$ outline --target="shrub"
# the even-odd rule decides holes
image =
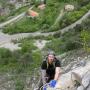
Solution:
[[[52,36],[55,38],[59,38],[61,34],[61,32],[57,32]]]
[[[18,79],[15,83],[15,90],[23,90],[24,88],[24,82],[19,79],[19,81]]]
[[[60,28],[61,28],[65,27],[69,25],[77,20],[86,13],[89,9],[90,3],[86,6],[84,6],[78,10],[71,12],[68,13],[64,15],[63,19],[61,20],[59,24],[60,24]]]
[[[58,14],[60,10],[60,3],[57,3],[60,1],[54,1],[52,2],[49,0],[47,4],[48,4],[45,10],[41,11],[35,7],[35,9],[34,7],[35,11],[39,12],[39,17],[35,19],[34,19],[27,17],[26,17],[15,24],[12,25],[5,28],[4,31],[4,32],[12,34],[14,33],[29,32],[34,32],[42,29],[42,31],[45,31],[43,30],[48,31],[47,29],[49,29],[49,28],[53,23],[57,17]],[[54,31],[55,29],[58,30],[58,29],[56,26],[54,30],[53,28]],[[37,2],[35,0],[31,2]]]
[[[37,48],[33,45],[32,41],[24,40],[23,42],[22,40],[21,48],[22,46],[21,52],[23,53],[27,52],[31,52],[33,50]]]
[[[80,48],[81,46],[82,45],[78,43],[73,41],[69,41],[67,42],[66,43],[65,50],[68,51]]]
[[[90,31],[83,30],[81,33],[81,38],[83,45],[83,49],[87,51],[88,52],[89,51],[90,53],[90,33],[89,35]]]
[[[77,32],[81,32],[83,29],[83,25],[79,24],[78,24],[74,27],[76,33]]]

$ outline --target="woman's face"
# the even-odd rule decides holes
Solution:
[[[54,61],[54,55],[48,55],[48,62],[51,63]]]

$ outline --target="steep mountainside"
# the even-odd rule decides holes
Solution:
[[[16,11],[15,11],[13,15],[15,16],[14,19],[20,13],[25,12],[23,17],[19,21],[19,18],[17,21],[3,27],[1,31],[0,32],[0,47],[5,45],[12,48],[10,45],[13,43],[12,45],[17,44],[20,48],[16,50],[12,51],[8,49],[4,48],[0,48],[0,90],[33,90],[37,85],[39,80],[40,72],[40,67],[42,60],[46,57],[47,53],[47,52],[51,50],[55,52],[56,56],[61,60],[62,68],[64,70],[64,74],[69,72],[74,69],[77,68],[85,62],[89,60],[90,56],[89,57],[90,51],[90,12],[89,14],[90,7],[90,1],[88,0],[58,0],[54,1],[48,0],[46,5],[44,9],[40,10],[38,7],[39,3],[32,0],[34,5],[33,10],[39,13],[39,17],[33,18],[27,15],[27,9],[30,7],[23,7]],[[74,10],[70,11],[66,11],[64,7],[68,4],[74,6]],[[79,20],[80,24],[74,24]],[[5,2],[5,0],[0,0],[1,2],[0,3]],[[5,22],[8,20],[4,18]],[[59,32],[61,29],[63,33]],[[13,34],[9,35],[5,33]],[[75,25],[74,27],[71,25]],[[86,17],[87,12],[88,14]],[[70,27],[70,29],[67,28]],[[51,34],[48,33],[52,32],[51,33]],[[20,12],[18,11],[21,10]],[[52,33],[55,32],[54,34]]]

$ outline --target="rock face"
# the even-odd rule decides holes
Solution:
[[[76,89],[79,90],[90,90],[90,69],[82,78],[82,80],[81,85]]]

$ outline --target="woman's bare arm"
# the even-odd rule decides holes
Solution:
[[[61,68],[60,67],[56,67],[55,71],[55,75],[54,80],[58,80],[59,77],[61,72],[62,72]]]

